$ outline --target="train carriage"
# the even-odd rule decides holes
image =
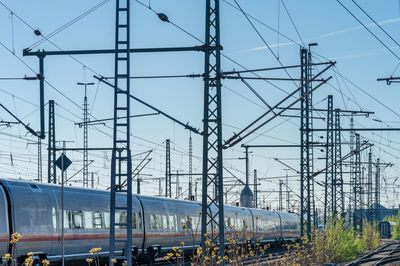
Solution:
[[[21,261],[28,252],[34,252],[39,258],[47,258],[53,262],[61,261],[61,234],[62,230],[61,193],[61,186],[21,181],[0,179],[0,255],[10,252],[9,238],[13,232],[19,232],[22,236],[17,249],[17,256]],[[139,261],[150,261],[184,242],[183,250],[190,250],[200,244],[201,236],[201,203],[197,202],[169,199],[138,195],[133,195],[132,200],[132,237],[134,258]],[[109,191],[70,187],[66,186],[64,194],[64,247],[66,260],[79,260],[90,256],[89,250],[94,247],[102,247],[101,256],[107,258],[109,249],[110,209],[109,201],[110,197]],[[224,206],[224,224],[227,238],[233,233],[246,232],[242,237],[241,241],[264,239],[264,241],[272,241],[299,238],[299,217],[295,214],[281,213],[240,207]],[[116,223],[125,223],[127,218],[125,213],[116,211]],[[215,224],[211,223],[207,230],[209,234],[217,234]],[[123,238],[123,228],[116,227],[116,238]],[[116,255],[124,252],[121,245],[116,248]],[[117,202],[123,203],[126,199],[122,196],[117,196]],[[208,211],[215,214],[217,210],[215,206],[211,206]]]

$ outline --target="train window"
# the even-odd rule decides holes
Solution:
[[[136,229],[136,213],[133,213],[132,216],[132,229]]]
[[[111,213],[107,212],[102,213],[104,214],[104,228],[109,229],[110,227],[110,214]]]
[[[88,211],[85,211],[84,214],[84,228],[87,229],[93,229],[93,216],[92,212]]]
[[[163,227],[161,217],[161,215],[156,215],[157,225],[157,229],[162,229]]]
[[[139,224],[138,228],[141,229],[142,229],[142,217],[141,212],[137,213],[139,214],[138,217],[138,226]]]
[[[57,224],[56,211],[55,207],[52,207],[52,220],[53,230],[56,231],[57,229]]]
[[[150,214],[150,225],[151,229],[157,229],[157,225],[156,216],[155,214]]]
[[[162,229],[167,230],[169,229],[169,223],[168,216],[164,215],[161,216]]]
[[[174,230],[175,230],[176,225],[175,220],[175,216],[171,215],[169,215],[168,218],[169,229]]]
[[[186,229],[187,227],[190,231],[192,228],[192,219],[189,217],[187,217],[186,220]]]
[[[116,215],[116,222],[119,223],[126,223],[127,221],[127,217],[126,212],[117,212]],[[115,228],[126,229],[126,226],[124,225],[120,225],[122,226],[118,226]]]
[[[64,229],[70,229],[70,220],[69,216],[70,212],[66,210],[64,210]]]
[[[198,217],[192,217],[192,225],[195,230],[199,229],[199,224],[200,218]]]
[[[102,213],[100,212],[94,212],[93,215],[93,228],[97,229],[101,229],[102,227]]]
[[[184,230],[184,229],[186,225],[186,221],[185,217],[180,217],[182,216],[178,217],[179,226],[180,230]]]
[[[77,229],[82,229],[83,227],[82,219],[82,215],[81,211],[74,211],[70,213],[72,214],[71,217],[72,218],[71,220],[72,228]]]

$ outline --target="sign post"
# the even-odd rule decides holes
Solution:
[[[64,173],[67,168],[73,163],[71,161],[63,152],[60,157],[57,159],[55,163],[57,167],[61,170],[61,220],[62,226],[61,224],[62,240],[62,266],[66,265],[65,264],[64,255]]]

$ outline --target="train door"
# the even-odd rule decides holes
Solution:
[[[0,254],[6,254],[8,251],[9,231],[8,209],[8,208],[6,195],[2,186],[0,184]]]
[[[132,240],[132,245],[138,249],[142,249],[144,245],[145,228],[144,223],[143,210],[142,205],[139,198],[135,196],[132,199],[132,207],[133,219],[132,224],[133,222],[132,235],[133,233]]]
[[[61,215],[59,203],[60,201],[59,196],[56,191],[52,190],[49,194],[50,202],[51,206],[52,226],[52,238],[51,253],[52,255],[59,254],[60,254],[61,244]]]

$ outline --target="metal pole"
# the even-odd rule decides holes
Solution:
[[[258,208],[258,184],[257,171],[258,170],[254,169],[254,194],[253,192],[254,196],[254,207],[257,208]]]
[[[175,187],[176,191],[176,195],[175,198],[178,199],[179,199],[179,195],[180,197],[179,192],[179,170],[176,170],[176,189]]]
[[[43,182],[42,167],[42,149],[41,140],[42,140],[39,136],[38,139],[38,144],[37,142],[38,148],[38,182]]]
[[[45,55],[40,55],[39,57],[38,55],[39,61],[39,79],[40,99],[40,138],[43,139],[45,138],[45,121],[44,123],[45,116],[44,111],[45,113],[44,106],[44,59]]]
[[[334,186],[335,188],[334,201],[336,204],[336,213],[340,213],[343,218],[345,211],[345,201],[343,189],[343,177],[342,162],[341,157],[342,159],[341,144],[342,146],[341,137],[341,132],[340,113],[338,109],[335,109],[335,132],[334,161],[337,162],[334,167]]]
[[[328,94],[328,109],[326,123],[327,121],[326,144],[326,164],[325,187],[324,222],[325,225],[327,222],[329,217],[332,213],[336,212],[336,204],[334,201],[335,190],[334,177],[334,149],[333,145],[334,141],[333,133],[333,96]]]
[[[380,220],[380,159],[378,158],[376,163],[376,167],[375,184],[375,221],[377,226]]]
[[[245,146],[245,164],[246,162],[245,169],[246,173],[245,174],[246,176],[245,177],[246,179],[245,186],[248,186],[249,184],[249,157],[248,148],[249,147]]]
[[[286,211],[289,212],[290,208],[290,194],[289,187],[288,174],[288,170],[290,169],[285,169],[286,171],[286,178],[285,176],[286,184],[286,193],[287,191],[286,196]]]
[[[283,199],[283,190],[282,192],[283,187],[282,184],[283,186],[283,181],[281,180],[279,180],[279,197],[278,202],[279,200],[278,211],[281,212],[282,212],[283,202],[282,197]]]
[[[141,194],[140,185],[140,180],[141,182],[140,177],[140,176],[138,173],[137,178],[137,193],[138,195]]]
[[[66,265],[65,264],[65,257],[64,259],[65,254],[65,250],[64,235],[64,170],[64,153],[62,153],[61,165],[61,208],[62,232],[62,266]]]
[[[91,188],[94,188],[94,174],[92,171],[91,176]]]

